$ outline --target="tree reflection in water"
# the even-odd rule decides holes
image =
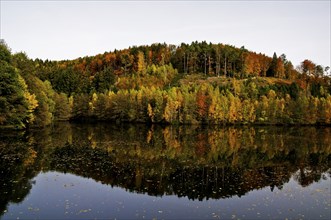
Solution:
[[[94,179],[102,183],[124,188],[131,192],[144,193],[154,196],[170,195],[185,196],[193,200],[201,200],[226,198],[234,196],[242,196],[255,189],[259,189],[268,186],[272,190],[276,187],[280,189],[292,177],[303,187],[331,175],[331,128],[303,127],[209,127],[192,126],[170,127],[134,125],[80,124],[58,123],[44,130],[35,130],[27,132],[1,132],[0,143],[0,209],[3,213],[9,203],[20,203],[28,194],[32,186],[31,179],[41,171],[55,171],[73,174]]]

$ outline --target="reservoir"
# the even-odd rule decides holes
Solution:
[[[0,131],[0,211],[1,219],[287,219],[330,219],[331,199],[331,127],[276,127],[255,126],[221,127],[197,126],[121,125],[102,123],[57,123],[45,129],[22,131]]]

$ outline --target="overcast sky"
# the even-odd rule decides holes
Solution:
[[[125,48],[135,45],[144,45],[158,42],[178,45],[182,42],[203,41],[228,44],[239,47],[243,46],[250,50],[263,53],[272,56],[274,51],[278,55],[285,54],[296,66],[305,59],[309,59],[318,64],[325,66],[330,66],[330,34],[330,0],[324,1],[237,1],[233,2],[219,1],[112,1],[9,1],[1,0],[1,39],[5,40],[13,52],[25,51],[30,58],[52,59],[51,60],[71,59]]]

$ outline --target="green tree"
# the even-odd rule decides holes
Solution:
[[[180,121],[183,123],[194,124],[198,123],[197,118],[197,113],[196,115],[197,110],[196,99],[196,93],[195,91],[191,91],[190,92],[191,88],[187,86],[182,86],[184,87],[181,87],[183,99],[183,103]]]
[[[267,71],[266,76],[269,77],[276,77],[277,75],[278,58],[275,52],[274,51],[273,57],[268,70]]]
[[[28,124],[33,122],[34,118],[32,112],[33,114],[34,109],[38,106],[38,102],[36,101],[35,96],[30,94],[27,86],[24,80],[20,75],[17,69],[10,63],[12,59],[10,51],[6,45],[2,41],[0,44],[0,105],[0,125],[9,126],[13,126],[23,128]]]
[[[89,110],[89,96],[86,94],[77,94],[79,95],[75,95],[73,99],[72,116],[73,119],[82,120],[86,119],[88,118]]]
[[[54,96],[55,107],[54,108],[54,118],[55,120],[64,121],[69,120],[71,116],[72,107],[71,107],[69,99],[65,93],[59,93],[61,94],[55,93]]]
[[[54,94],[55,94],[49,81],[42,82],[39,78],[33,76],[29,79],[33,81],[28,83],[28,84],[31,91],[35,94],[36,94],[36,98],[38,101],[38,106],[34,112],[35,116],[35,121],[33,125],[33,126],[40,127],[46,126],[52,123],[54,116],[53,114],[55,109]]]
[[[54,97],[55,93],[50,82],[46,80],[44,82],[36,76],[36,70],[34,62],[30,59],[29,59],[25,53],[18,53],[13,56],[12,60],[15,67],[19,69],[25,81],[30,92],[35,95],[36,100],[38,101],[38,105],[35,109],[33,113],[34,117],[34,121],[30,125],[36,127],[41,127],[46,126],[52,123],[54,116],[53,114],[55,110],[55,106]]]
[[[89,86],[89,79],[73,68],[72,67],[68,67],[68,68],[58,70],[58,71],[54,73],[54,76],[52,80],[51,78],[51,82],[54,88],[57,92],[63,92],[67,94],[69,96],[73,95],[74,93],[78,94],[79,93],[84,93],[88,91],[87,87]]]
[[[106,68],[99,72],[97,72],[93,79],[92,84],[94,90],[100,93],[102,93],[110,90],[114,87],[115,79],[115,75],[112,69],[108,67],[106,67]]]
[[[10,49],[3,39],[0,39],[0,60],[7,63],[11,63],[11,60],[12,58]]]

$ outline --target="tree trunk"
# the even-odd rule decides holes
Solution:
[[[186,55],[184,52],[183,63],[183,67],[184,75],[186,72],[185,59]]]
[[[204,55],[204,74],[206,75],[207,70],[206,67],[206,59],[207,61],[206,52]]]
[[[227,72],[227,66],[226,63],[227,65],[226,58],[225,56],[224,63],[224,75],[226,78]]]
[[[219,78],[220,74],[220,67],[221,59],[221,55],[219,54],[217,58],[216,69],[217,75]]]

